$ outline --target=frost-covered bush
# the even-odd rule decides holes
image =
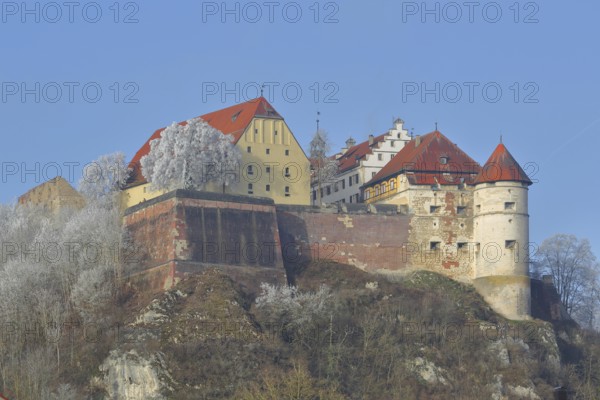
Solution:
[[[314,322],[318,322],[322,318],[328,316],[332,306],[332,297],[330,289],[325,285],[321,286],[317,292],[299,292],[297,287],[293,286],[277,286],[266,283],[261,284],[262,293],[256,300],[256,306],[268,313],[272,321],[291,328],[298,327]]]
[[[111,154],[101,156],[92,162],[86,165],[79,183],[79,191],[85,196],[87,201],[96,203],[102,206],[110,208],[117,199],[120,190],[125,184],[130,173],[125,160],[125,155],[119,151]]]
[[[225,135],[200,118],[188,120],[185,124],[174,123],[163,131],[160,138],[150,142],[151,151],[140,160],[144,177],[151,183],[151,187],[156,190],[195,189],[202,190],[209,181],[222,185],[228,185],[239,179],[239,165],[241,158],[240,150],[233,144],[233,136]]]

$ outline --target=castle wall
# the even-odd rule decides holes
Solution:
[[[371,271],[383,269],[390,271],[406,270],[406,244],[408,240],[409,216],[398,214],[396,206],[378,205],[370,208],[365,205],[346,204],[341,209],[333,208],[324,209],[317,207],[285,206],[277,206],[277,216],[282,246],[282,255],[287,264],[302,263],[308,261],[327,260],[350,264],[364,270]]]
[[[163,289],[171,286],[187,274],[193,273],[207,266],[242,267],[253,273],[261,275],[268,281],[269,276],[277,281],[285,281],[274,202],[270,199],[265,199],[191,191],[177,190],[125,210],[124,223],[136,247],[134,252],[139,260],[139,269],[126,271],[131,276],[152,274],[152,289],[162,285]]]

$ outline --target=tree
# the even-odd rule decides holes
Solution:
[[[200,118],[188,120],[185,124],[174,123],[163,131],[160,138],[154,140],[150,143],[151,151],[141,159],[142,173],[151,184],[152,189],[157,190],[192,189],[199,190],[204,188],[209,181],[225,186],[237,181],[241,154],[239,150],[233,143],[233,136],[225,135]]]
[[[328,157],[327,154],[330,150],[331,146],[327,133],[322,130],[318,130],[313,137],[310,143],[310,155],[312,170],[312,186],[316,186],[317,199],[316,204],[321,206],[321,193],[323,184],[332,180],[337,173],[337,161]]]
[[[79,191],[90,201],[96,202],[104,206],[109,206],[113,204],[117,194],[126,182],[130,172],[125,161],[125,155],[119,151],[111,154],[101,156],[97,159],[86,166],[79,184]]]
[[[536,255],[536,267],[541,274],[551,275],[562,302],[570,316],[588,327],[592,327],[594,323],[594,315],[597,310],[600,266],[592,252],[588,239],[580,239],[573,235],[558,234],[544,240]]]

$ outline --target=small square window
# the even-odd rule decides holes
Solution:
[[[514,210],[515,208],[515,202],[505,202],[504,205],[504,209],[507,210]]]
[[[441,208],[440,206],[430,206],[430,212],[431,214],[435,214],[439,212]]]
[[[247,148],[247,152],[250,153],[252,152],[252,150],[251,146],[248,146]]]
[[[266,150],[266,154],[269,155],[270,154],[270,150],[268,147]]]
[[[437,241],[431,241],[430,244],[430,250],[440,250],[441,246],[441,242]]]
[[[265,191],[266,190],[268,193],[270,190],[270,185],[268,184],[267,183]]]
[[[514,248],[516,244],[516,240],[506,240],[505,243],[505,248],[509,249],[513,249]]]
[[[464,206],[457,206],[457,215],[465,215],[466,213],[466,209],[468,209]]]

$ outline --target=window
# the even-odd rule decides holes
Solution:
[[[351,175],[348,179],[348,184],[351,188],[352,184],[352,177]]]
[[[287,148],[285,151],[285,156],[289,156],[289,151]]]
[[[457,215],[465,215],[466,213],[466,207],[464,206],[457,206]]]
[[[481,205],[476,205],[476,211],[479,212],[481,211]]]
[[[370,197],[370,190],[365,190],[364,195],[365,199],[369,199]]]
[[[444,165],[447,164],[448,160],[448,157],[444,156],[440,157],[440,164]]]
[[[285,197],[290,197],[290,192],[289,188],[290,190],[289,186],[286,186],[285,189]]]
[[[378,160],[381,161],[383,160],[383,154],[379,153],[378,156]]]
[[[390,190],[396,189],[395,188],[395,179],[392,179],[390,182]]]
[[[382,193],[388,192],[387,191],[387,184],[384,182],[382,185]]]
[[[359,182],[359,176],[357,173],[355,176],[355,184],[358,184]]]
[[[435,206],[430,206],[430,213],[433,214],[434,214],[439,212],[441,207],[439,206],[433,205]]]
[[[514,210],[515,208],[515,202],[505,202],[504,205],[504,209],[507,210]]]
[[[285,177],[290,177],[289,167],[286,167],[285,170]]]
[[[395,147],[395,141],[393,140],[389,143],[391,143],[391,147]]]
[[[373,178],[376,174],[376,172],[372,172],[371,178],[372,177]]]
[[[266,166],[266,173],[269,174],[271,173],[271,168],[270,166]]]
[[[359,194],[355,194],[355,202],[358,203],[359,203]]]
[[[352,203],[353,202],[353,198],[351,195],[349,198],[349,203]]]
[[[343,203],[345,203],[345,198],[344,198],[340,201]]]
[[[247,168],[247,174],[249,175],[253,175],[254,173],[253,165],[248,165]]]
[[[256,127],[254,130],[254,134],[258,134],[258,130]]]
[[[441,242],[437,241],[431,241],[430,244],[430,250],[434,251],[436,250],[440,250],[441,244]]]
[[[342,190],[345,189],[345,179],[343,180],[341,180],[341,186],[342,186],[341,188]]]
[[[338,187],[338,183],[336,183],[338,182],[334,183],[334,192],[338,192],[339,188]]]
[[[270,154],[270,150],[268,147],[266,150],[266,154],[269,155]]]
[[[514,240],[506,240],[505,243],[505,248],[509,249],[513,249],[515,247],[516,243],[516,241]]]
[[[457,249],[461,250],[462,249],[466,249],[467,247],[467,242],[457,242]]]
[[[270,186],[268,183],[266,186],[266,191],[269,192],[270,190]]]
[[[320,191],[320,197],[323,198],[323,188],[321,188]]]
[[[250,183],[248,185],[248,194],[253,194],[253,185],[254,184]]]
[[[331,186],[327,186],[326,189],[326,191],[327,195],[331,195]]]
[[[380,194],[380,188],[378,185],[375,190],[375,196],[379,196]]]
[[[313,190],[312,195],[313,201],[317,200],[316,199],[316,192],[317,194],[316,190]]]
[[[394,154],[390,154],[390,160],[392,160],[393,159],[395,155]]]
[[[278,135],[278,131],[276,129],[274,132],[275,137],[276,136]]]
[[[250,153],[252,152],[251,146],[248,146],[247,148],[247,152]]]

